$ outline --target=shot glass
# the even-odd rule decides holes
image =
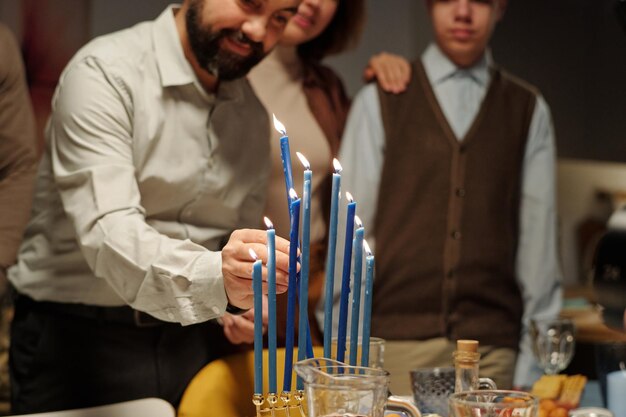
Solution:
[[[433,367],[431,368],[418,368],[410,372],[411,383],[415,402],[422,415],[427,414],[437,414],[443,417],[448,417],[448,398],[454,392],[455,380],[455,368],[451,367]]]

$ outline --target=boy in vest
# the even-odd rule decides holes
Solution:
[[[527,329],[530,318],[557,316],[561,306],[560,270],[557,261],[555,194],[555,152],[553,130],[548,106],[536,88],[500,69],[493,61],[487,46],[495,25],[505,12],[506,0],[428,0],[428,9],[434,28],[435,41],[414,64],[409,90],[399,95],[385,93],[374,85],[365,86],[354,102],[344,135],[340,156],[343,167],[342,185],[358,202],[357,213],[365,225],[368,242],[375,245],[376,267],[371,334],[386,339],[385,367],[391,374],[391,391],[396,394],[410,394],[409,369],[428,366],[450,366],[456,339],[475,339],[481,342],[481,375],[493,378],[500,388],[529,387],[541,372],[533,360]]]

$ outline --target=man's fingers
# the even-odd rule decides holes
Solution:
[[[264,324],[264,328],[268,323],[269,318],[268,303],[268,297],[264,295],[262,302],[262,321]]]
[[[276,235],[275,246],[277,252],[281,252],[288,255],[289,254],[290,244],[289,240],[286,239]]]
[[[267,266],[268,257],[265,231],[250,229],[243,229],[233,232],[227,244],[222,251],[222,270],[224,277],[224,284],[229,301],[234,305],[241,308],[248,308],[252,306],[253,297],[252,282],[252,276],[254,260],[250,253],[251,248],[263,264],[262,273],[263,277],[263,293],[267,294],[268,289],[267,284],[268,271]],[[287,290],[289,265],[289,241],[277,236],[276,243],[276,275],[277,293],[282,293]],[[300,269],[299,263],[296,269]]]
[[[243,319],[239,319],[235,324],[235,330],[239,332],[244,335],[249,333],[253,338],[254,330],[254,322],[249,320]]]
[[[223,251],[223,257],[226,257],[242,261],[248,261],[252,262],[253,260],[250,254],[250,248],[254,251],[259,259],[265,264],[267,263],[268,255],[266,232],[260,230],[246,229],[234,231]],[[277,236],[275,242],[276,256],[282,255],[289,256],[289,241],[281,237]]]
[[[284,284],[279,284],[278,277],[278,272],[277,274],[277,281],[276,292],[277,294],[281,294],[287,291],[288,289],[288,277],[286,274],[282,280],[281,278],[281,282],[284,282]]]
[[[241,317],[235,317],[230,326],[224,328],[224,332],[227,338],[233,343],[239,344],[240,343],[252,343],[254,340],[254,324],[252,321],[245,319]]]
[[[253,288],[253,284],[252,279],[242,278],[230,278],[228,286],[229,286],[229,290],[236,291],[236,293],[243,297],[252,297],[254,293]],[[280,279],[281,283],[279,283],[279,275],[277,271],[277,293],[282,293],[287,289],[288,281],[288,276],[281,276]],[[262,294],[267,296],[268,290],[268,283],[265,279],[262,283]]]
[[[231,314],[227,313],[226,313],[221,317],[222,325],[223,327],[227,327],[230,326],[233,320],[233,316]]]
[[[232,326],[224,327],[224,334],[229,341],[234,344],[241,344],[242,342],[240,335],[234,330],[234,326],[230,325]]]
[[[266,243],[266,231],[261,230],[257,229],[238,229],[233,232],[229,240],[235,240],[248,243]]]

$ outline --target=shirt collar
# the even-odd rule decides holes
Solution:
[[[179,5],[169,5],[155,21],[153,28],[154,47],[157,64],[161,78],[161,84],[163,87],[183,85],[194,83],[196,77],[190,64],[187,60],[184,54],[179,34],[175,23],[174,14]]]
[[[176,24],[174,14],[181,5],[175,4],[167,7],[155,21],[153,28],[154,47],[157,64],[160,74],[162,87],[178,86],[191,84],[195,84],[202,95],[209,100],[212,95],[207,93],[202,87],[191,65],[185,56]],[[244,95],[243,90],[242,80],[235,80],[227,82],[220,81],[216,95],[221,100],[242,100]]]
[[[422,62],[431,84],[435,85],[444,81],[457,74],[466,74],[482,86],[486,86],[490,80],[490,74],[489,70],[493,65],[493,61],[490,49],[487,49],[480,60],[470,68],[459,68],[445,55],[435,43],[431,43],[422,55]]]

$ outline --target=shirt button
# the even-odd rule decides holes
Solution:
[[[454,277],[455,273],[454,269],[451,269],[447,272],[446,277],[450,279]]]
[[[169,312],[167,314],[168,319],[172,321],[174,321],[175,318],[173,313]]]
[[[463,198],[466,194],[466,192],[464,188],[457,188],[456,191],[456,195],[461,198]]]
[[[461,232],[455,230],[451,233],[451,237],[456,240],[457,240],[461,238]]]
[[[212,308],[211,308],[214,313],[218,315],[222,313],[221,312],[220,309],[216,306],[212,306]]]
[[[460,144],[459,151],[462,154],[466,152],[466,146],[462,144],[461,146]]]

